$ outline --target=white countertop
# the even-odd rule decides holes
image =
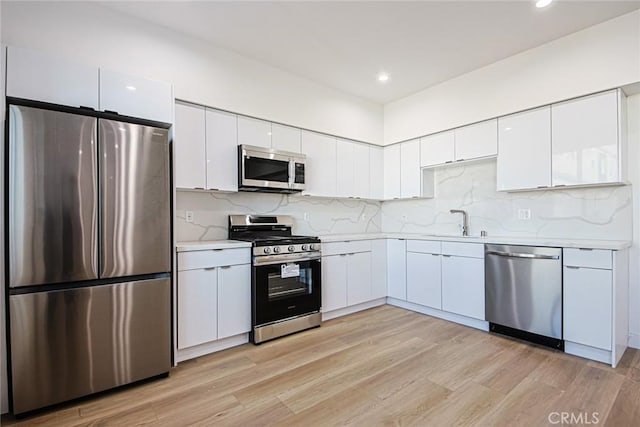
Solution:
[[[621,250],[631,247],[632,241],[610,240],[574,239],[550,238],[520,237],[490,236],[485,237],[473,236],[466,237],[446,235],[404,233],[362,233],[360,234],[341,234],[323,235],[319,236],[322,242],[332,242],[358,240],[383,239],[387,238],[396,239],[430,240],[460,242],[504,244],[538,246],[545,246],[571,248],[583,248],[598,249]]]
[[[192,241],[178,242],[176,246],[176,251],[181,252],[205,250],[225,249],[240,248],[249,248],[253,245],[251,242],[232,240],[214,240],[212,241]]]

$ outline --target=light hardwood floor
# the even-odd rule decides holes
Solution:
[[[279,426],[386,425],[447,426],[461,425],[506,426],[560,425],[564,413],[566,424],[621,426],[640,426],[640,351],[629,349],[616,370],[605,365],[523,343],[390,306],[383,306],[324,323],[322,327],[257,346],[245,345],[180,364],[168,378],[126,388],[64,406],[17,422],[8,416],[2,419],[2,425],[46,425],[65,426],[86,425],[233,426],[275,425]]]

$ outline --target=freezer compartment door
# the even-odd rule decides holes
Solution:
[[[100,249],[101,277],[106,278],[166,272],[171,270],[170,180],[169,163],[168,130],[122,122],[101,119],[98,124],[100,147],[100,192],[101,238]]]
[[[9,105],[9,145],[8,156],[9,164],[8,187],[9,201],[8,224],[8,243],[10,287],[14,288],[23,286],[97,279],[97,231],[98,227],[97,204],[97,175],[96,118],[24,106]]]
[[[18,414],[164,373],[169,371],[171,346],[170,335],[170,278],[164,278],[108,285],[10,296],[11,363],[13,394],[13,411]]]

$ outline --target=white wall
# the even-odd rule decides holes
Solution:
[[[88,63],[154,79],[173,82],[176,98],[344,137],[374,143],[382,143],[383,109],[381,105],[357,98],[278,69],[265,65],[182,34],[89,2],[27,2],[3,1],[2,38],[5,44],[51,52]]]
[[[640,11],[635,11],[497,62],[386,105],[384,109],[384,142],[388,144],[549,103],[640,81]]]
[[[629,166],[628,177],[633,187],[633,245],[630,251],[630,269],[629,274],[630,286],[629,295],[631,344],[633,347],[640,348],[640,94],[627,98],[628,123],[629,160],[628,162]]]

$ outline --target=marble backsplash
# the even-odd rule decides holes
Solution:
[[[632,186],[597,187],[566,190],[556,190],[507,193],[496,191],[496,160],[491,160],[457,166],[452,166],[436,170],[435,175],[436,198],[428,199],[386,202],[382,204],[382,227],[385,232],[407,232],[443,234],[460,234],[461,215],[448,213],[450,209],[465,209],[469,215],[470,235],[480,235],[481,229],[494,236],[568,238],[632,240]],[[530,219],[519,219],[519,214],[524,215],[530,210]]]
[[[352,233],[400,232],[439,234],[459,234],[462,217],[458,214],[450,214],[449,209],[464,209],[469,213],[470,235],[479,235],[482,229],[492,236],[534,237],[632,240],[632,186],[622,186],[510,193],[496,192],[496,173],[495,160],[437,169],[435,173],[436,195],[434,199],[405,200],[381,202],[346,199],[319,198],[296,195],[253,193],[226,193],[177,191],[175,228],[177,241],[227,239],[228,214],[286,214],[294,217],[294,233],[312,235]],[[194,212],[194,221],[188,224],[184,218],[186,210]],[[522,210],[530,210],[530,219],[517,219]]]
[[[381,202],[346,199],[319,198],[297,195],[254,193],[229,193],[178,191],[176,198],[176,211],[175,232],[177,241],[214,240],[227,239],[228,214],[280,214],[293,216],[294,220],[293,233],[303,235],[312,235],[354,233],[374,233],[381,232]],[[187,223],[184,216],[187,210],[193,212],[194,222]]]

